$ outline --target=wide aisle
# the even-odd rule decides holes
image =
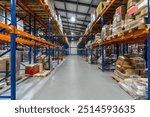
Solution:
[[[50,99],[57,100],[97,100],[116,99],[114,100],[121,99],[132,99],[126,92],[121,89],[115,81],[111,78],[111,74],[107,72],[102,72],[98,69],[96,65],[92,65],[87,63],[80,58],[82,57],[76,56],[68,56],[64,62],[56,72],[46,83],[38,92],[33,98],[35,100],[39,99],[46,100],[52,100]]]

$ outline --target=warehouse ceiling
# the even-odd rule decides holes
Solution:
[[[80,35],[84,34],[85,30],[87,26],[90,22],[90,16],[93,11],[94,13],[94,11],[97,7],[100,0],[54,0],[55,5],[55,9],[58,14],[60,14],[63,24],[63,30],[65,34],[70,35]]]

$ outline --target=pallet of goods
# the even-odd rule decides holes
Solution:
[[[4,80],[0,83],[2,89],[2,86],[5,86],[10,85],[10,76],[9,78],[10,74],[9,76],[10,68],[10,54],[7,54],[1,57],[0,58],[0,71],[4,72],[5,73],[0,73],[0,80],[6,77],[8,77],[8,78]],[[20,70],[21,56],[20,57],[21,54],[20,53],[22,52],[18,51],[16,53],[16,62],[17,60],[16,65],[16,81],[20,80],[21,79],[23,78],[20,76]],[[0,53],[3,53],[5,51],[0,51]],[[4,85],[5,84],[7,85]]]
[[[42,71],[38,73],[35,74],[34,77],[38,77],[43,78],[48,77],[46,76],[50,75],[51,72],[47,70],[43,70],[45,71]]]
[[[127,7],[128,6],[126,17],[125,20],[125,29],[131,28],[138,27],[138,25],[145,24],[147,24],[147,20],[145,20],[145,17],[147,17],[148,11],[148,1],[146,0],[129,0],[128,3]],[[131,4],[132,2],[132,6]]]
[[[147,99],[148,95],[147,96],[148,92],[148,78],[129,78],[124,80],[120,82],[119,81],[119,86],[122,88],[128,93],[135,99],[139,99],[137,100],[142,99]]]
[[[116,68],[114,72],[113,78],[115,79],[115,76],[121,79],[122,80],[129,78],[139,78],[143,77],[147,78],[148,77],[147,75],[145,61],[142,57],[138,56],[140,57],[135,56],[135,57],[132,55],[126,55],[124,56],[120,56],[117,61],[116,64]]]
[[[126,91],[135,99],[145,99],[147,95],[147,89],[146,91],[147,86],[148,70],[146,69],[145,60],[140,56],[142,55],[134,54],[127,54],[129,55],[121,56],[119,57],[116,63],[116,68],[113,75],[112,74],[112,78],[118,82],[119,82],[120,87],[121,87]],[[140,87],[145,87],[144,89],[140,89]],[[143,80],[144,84],[141,83]],[[137,84],[136,86],[135,88],[135,84]]]
[[[127,7],[126,5],[122,5],[117,8],[114,15],[112,24],[107,25],[102,28],[102,33],[101,31],[102,36],[102,40],[104,41],[106,40],[110,40],[115,38],[120,37],[133,32],[136,30],[140,30],[145,29],[149,26],[147,26],[148,21],[147,17],[148,11],[148,5],[147,0],[128,0]]]
[[[32,76],[37,73],[39,73],[40,69],[39,70],[39,65],[37,64],[29,64],[31,65],[27,65],[25,69],[25,72],[26,76]]]
[[[49,65],[48,67],[48,56],[46,55],[41,55],[37,57],[37,59],[36,63],[38,63],[41,64],[39,63],[43,64],[43,69],[48,69]],[[51,66],[50,67],[52,71],[54,68],[53,62],[51,58],[53,57],[50,57],[50,64]],[[62,59],[62,58],[61,57],[61,59]]]

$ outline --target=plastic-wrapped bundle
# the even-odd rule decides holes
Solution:
[[[101,37],[103,41],[107,39],[107,37],[111,35],[112,33],[112,25],[104,25],[101,32]]]
[[[124,80],[120,82],[119,81],[119,85],[127,92],[135,99],[146,99],[147,98],[148,86],[148,79],[146,78],[129,78]]]

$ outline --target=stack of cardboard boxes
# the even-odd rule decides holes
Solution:
[[[147,96],[147,95],[146,91],[148,90],[142,89],[140,90],[139,87],[142,85],[144,86],[142,87],[147,87],[146,81],[145,84],[138,84],[137,83],[137,82],[140,83],[141,80],[147,81],[148,73],[146,68],[145,61],[141,56],[142,55],[134,54],[128,54],[130,55],[120,56],[118,59],[116,63],[116,68],[112,77],[116,80],[119,81],[120,86],[132,96],[136,99],[139,99]],[[134,85],[138,88],[136,89],[133,88]],[[136,86],[135,83],[137,84]],[[140,92],[140,95],[139,93]]]
[[[145,29],[143,28],[147,27],[147,19],[148,9],[148,5],[147,0],[128,0],[128,1],[127,5],[122,5],[117,8],[115,12],[112,24],[108,25],[106,25],[103,27],[101,32],[102,36],[102,40],[108,40],[113,38],[115,36],[113,35],[121,36],[124,31],[131,30],[135,28],[140,29]]]
[[[95,9],[91,14],[91,18],[90,16],[91,21],[88,25],[85,32],[87,32],[90,28],[91,25],[94,20],[95,22],[95,20],[102,12],[107,6],[111,1],[112,0],[100,0],[99,4],[97,8],[98,9]]]
[[[48,56],[46,55],[41,55],[37,57],[37,62],[35,63],[39,63],[43,65],[43,69],[48,69]],[[53,59],[50,59],[50,63],[51,67],[50,65],[52,71],[53,68],[54,70],[54,66],[52,60]],[[50,58],[52,58],[51,56]]]
[[[0,79],[2,79],[6,77],[7,76],[9,76],[10,68],[10,54],[7,54],[1,57],[0,58],[0,71],[4,72],[6,73],[0,73]],[[16,54],[16,80],[20,80],[21,79],[20,74],[20,67],[21,59],[20,55],[21,55],[19,51],[17,51]],[[8,79],[3,81],[3,83],[7,83],[5,84],[10,85],[10,78],[8,78]],[[0,52],[1,54],[3,51]]]
[[[26,66],[25,73],[27,76],[30,76],[33,77],[31,76],[36,77],[46,77],[49,73],[50,75],[50,70],[48,70],[49,66],[48,65],[48,56],[46,55],[41,55],[37,57],[37,60],[35,64],[31,64]],[[54,69],[54,65],[53,64],[52,59],[50,59],[50,63],[51,67],[50,65],[51,71]]]
[[[113,77],[119,81],[123,80],[127,78],[139,78],[143,77],[147,78],[148,77],[147,75],[145,61],[143,58],[138,55],[127,55],[123,56],[120,56],[117,61],[116,64],[116,69],[115,69]]]
[[[127,6],[127,12],[125,20],[125,28],[126,30],[131,28],[134,27],[132,28],[139,26],[138,28],[141,29],[141,28],[145,28],[145,25],[143,25],[147,23],[147,21],[145,19],[148,13],[148,4],[147,2],[149,1],[145,0],[129,0]]]
[[[126,6],[124,5],[119,6],[116,10],[115,13],[113,20],[112,29],[112,34],[114,34],[118,33],[123,30],[123,26],[125,18],[126,10]]]

